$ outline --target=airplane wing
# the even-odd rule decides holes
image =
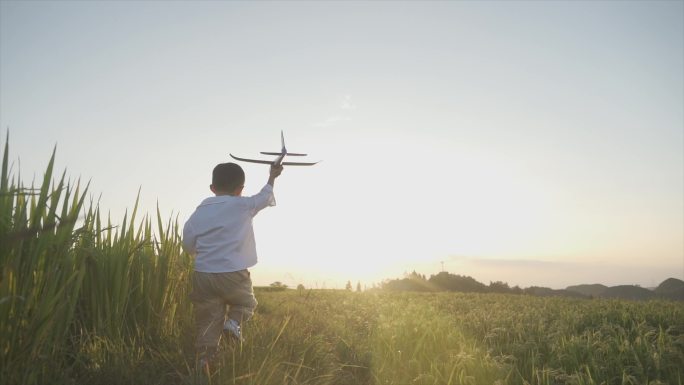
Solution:
[[[268,155],[273,155],[277,156],[282,155],[282,152],[260,152],[261,154]],[[305,156],[308,154],[296,153],[291,153],[287,152],[286,155],[289,156]]]
[[[237,157],[232,154],[230,154],[231,157],[236,160],[253,163],[266,164],[273,164],[274,162],[275,161],[263,160],[257,160],[238,157]],[[282,162],[281,164],[285,166],[309,166],[317,164],[319,162]]]
[[[283,162],[280,164],[284,165],[289,166],[311,166],[316,164],[319,162]]]
[[[273,164],[273,161],[263,160],[258,160],[242,158],[234,156],[235,155],[230,154],[231,157],[236,160],[240,161],[253,163],[268,164]]]

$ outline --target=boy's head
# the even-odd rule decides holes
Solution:
[[[234,163],[220,163],[213,169],[212,178],[212,183],[210,187],[211,191],[218,195],[229,195],[240,196],[245,183],[245,174],[241,167]]]

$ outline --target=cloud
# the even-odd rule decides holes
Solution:
[[[330,117],[323,121],[312,124],[313,127],[316,127],[323,128],[332,126],[339,122],[350,121],[351,119],[352,118],[348,116],[336,115]]]
[[[528,259],[496,259],[481,258],[477,259],[471,259],[467,260],[473,265],[490,266],[513,267],[539,267],[550,268],[559,267],[557,268],[567,267],[575,264],[564,262],[540,260]]]
[[[356,105],[352,103],[351,99],[351,95],[348,94],[344,96],[342,101],[339,107],[343,110],[354,110],[356,109]]]
[[[351,121],[352,119],[349,113],[358,107],[352,102],[352,96],[348,94],[343,96],[342,101],[338,104],[337,109],[342,110],[322,121],[318,122],[312,124],[313,127],[323,128],[330,127],[342,122]]]

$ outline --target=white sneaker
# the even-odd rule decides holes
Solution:
[[[235,339],[242,344],[243,340],[241,333],[241,328],[238,322],[232,319],[227,319],[224,324],[223,329],[224,334],[229,334],[232,338],[236,338]]]
[[[197,364],[199,369],[209,376],[210,373],[210,364],[216,353],[216,349],[212,348],[204,348],[198,355],[198,360]]]
[[[210,373],[209,359],[205,357],[198,359],[198,367],[204,374],[209,375]]]

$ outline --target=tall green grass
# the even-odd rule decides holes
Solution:
[[[158,211],[155,223],[147,216],[136,225],[137,200],[130,217],[126,215],[122,225],[103,224],[99,208],[94,202],[87,202],[87,187],[81,188],[80,182],[70,183],[63,174],[57,180],[53,179],[55,152],[51,156],[40,186],[24,187],[19,176],[12,176],[9,169],[9,145],[5,142],[0,179],[0,350],[0,376],[4,383],[44,383],[58,373],[70,370],[96,369],[103,363],[91,362],[92,352],[81,354],[83,349],[91,349],[102,341],[118,341],[127,345],[134,341],[165,338],[180,333],[178,313],[190,313],[186,297],[189,260],[181,251],[177,222],[163,222]]]
[[[53,175],[55,152],[50,158],[40,185],[28,188],[10,171],[9,150],[5,143],[0,176],[0,384],[239,384],[252,385],[311,384],[401,384],[632,385],[682,385],[684,381],[684,303],[662,301],[636,302],[609,300],[584,300],[489,294],[353,292],[328,290],[257,292],[259,306],[253,319],[244,328],[246,342],[240,348],[224,343],[208,377],[194,367],[192,309],[188,297],[188,276],[192,269],[190,258],[182,252],[177,219],[163,220],[158,209],[155,217],[138,218],[138,201],[120,225],[103,219],[96,202],[88,202],[88,187]]]

